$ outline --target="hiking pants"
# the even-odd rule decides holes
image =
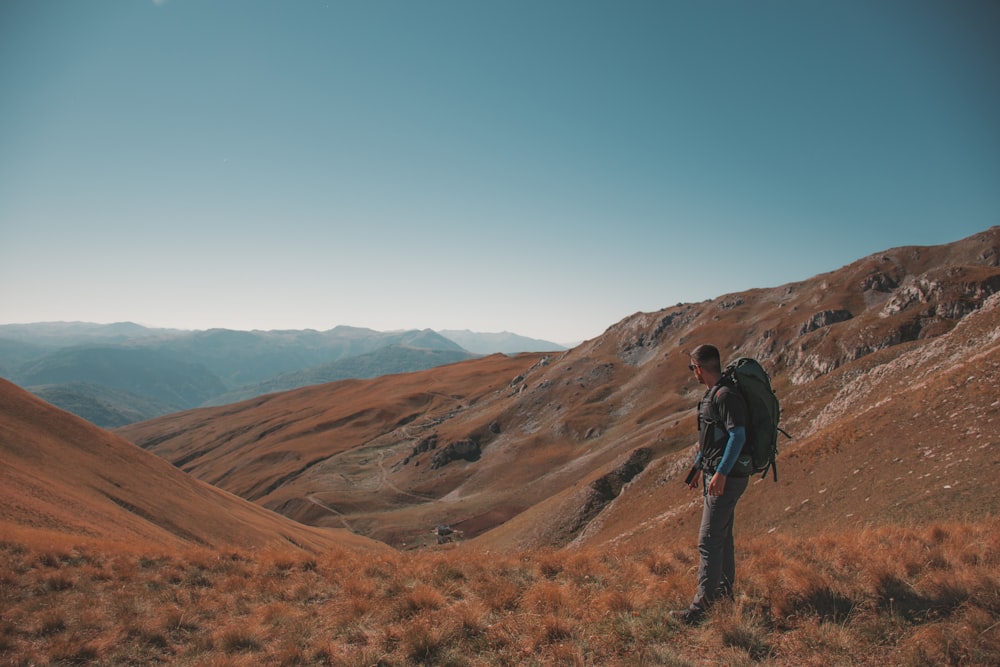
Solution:
[[[728,477],[723,494],[718,497],[708,495],[708,484],[712,476],[707,472],[703,475],[704,483],[704,505],[699,537],[700,562],[697,591],[691,607],[704,611],[718,598],[732,596],[736,573],[733,531],[736,504],[748,486],[748,477]]]

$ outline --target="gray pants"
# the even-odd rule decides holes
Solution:
[[[708,484],[712,475],[706,472],[704,476],[704,505],[699,537],[700,564],[698,575],[698,588],[691,607],[703,611],[719,598],[732,596],[736,573],[733,531],[736,504],[748,486],[748,478],[728,477],[723,494],[718,497],[708,495]]]

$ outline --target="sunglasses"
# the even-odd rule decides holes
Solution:
[[[700,367],[700,366],[693,364],[689,364],[688,367],[690,369],[688,370],[693,372],[695,369]]]

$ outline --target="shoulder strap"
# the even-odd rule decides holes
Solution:
[[[709,389],[707,396],[709,403],[709,407],[714,423],[718,422],[718,412],[715,406],[715,400],[718,393],[724,386],[728,386],[730,388],[734,388],[735,386],[731,381],[725,384],[724,383],[726,379],[724,375],[723,381],[721,381]]]

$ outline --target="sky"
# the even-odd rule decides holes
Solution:
[[[949,243],[1000,223],[1000,4],[992,0],[680,0],[593,2],[582,0],[294,0],[4,0],[0,5],[0,324],[57,321],[120,322],[184,329],[329,329],[340,324],[377,329],[506,331],[566,344],[589,338],[633,313],[803,280],[890,247]]]

